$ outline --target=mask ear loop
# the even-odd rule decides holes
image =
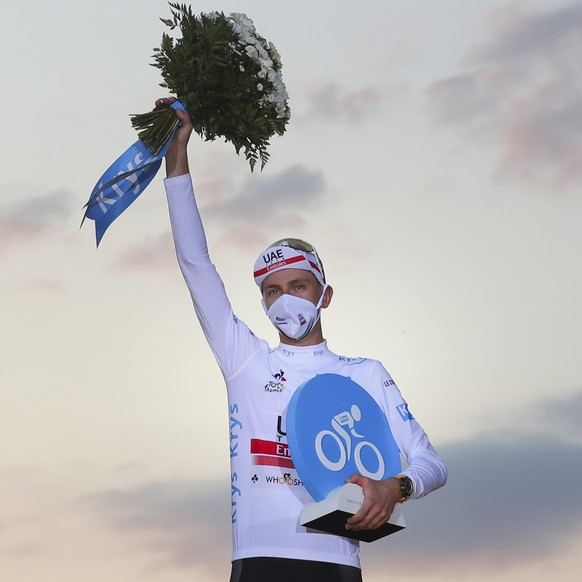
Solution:
[[[321,296],[317,304],[316,305],[316,310],[317,310],[319,314],[320,309],[321,310],[324,297],[326,291],[329,286],[328,284],[324,284]]]
[[[302,337],[305,337],[315,326],[320,319],[323,300],[325,292],[329,285],[325,284],[324,284],[323,288],[322,293],[318,302],[315,306],[316,312],[316,317],[309,329]]]

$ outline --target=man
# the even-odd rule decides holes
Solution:
[[[204,230],[196,205],[188,165],[187,144],[192,131],[192,124],[187,112],[176,111],[182,124],[166,155],[166,187],[173,233],[179,264],[191,293],[197,315],[225,379],[229,399],[231,454],[233,557],[231,582],[295,581],[308,582],[360,582],[359,544],[351,539],[308,530],[298,524],[301,508],[310,498],[285,452],[285,410],[295,389],[319,373],[334,373],[349,377],[367,390],[384,410],[396,442],[409,466],[399,476],[379,482],[357,474],[348,480],[361,486],[366,496],[362,508],[345,523],[348,530],[377,529],[388,520],[396,504],[411,498],[419,498],[446,483],[446,468],[417,421],[408,413],[406,404],[389,374],[377,360],[339,357],[329,350],[323,335],[320,312],[329,306],[334,290],[327,284],[322,263],[312,245],[296,239],[284,239],[270,246],[256,260],[253,277],[261,292],[264,309],[279,332],[280,345],[273,350],[235,316],[221,280],[209,258]]]

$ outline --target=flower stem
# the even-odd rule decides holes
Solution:
[[[175,111],[168,105],[162,105],[157,107],[152,111],[146,113],[131,115],[131,121],[132,125],[138,132],[138,137],[142,142],[154,155],[158,153],[179,123],[179,120],[175,114]]]

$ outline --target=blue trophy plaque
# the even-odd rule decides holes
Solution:
[[[321,374],[306,382],[297,389],[290,402],[287,414],[287,439],[294,465],[304,485],[314,501],[305,505],[300,521],[303,526],[363,541],[373,541],[405,528],[400,508],[396,508],[389,522],[377,529],[354,532],[345,529],[345,521],[358,510],[363,501],[363,491],[358,485],[344,482],[355,472],[375,480],[383,480],[399,474],[401,470],[400,453],[394,440],[385,414],[369,393],[350,378],[335,374]]]

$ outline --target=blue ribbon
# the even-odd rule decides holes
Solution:
[[[96,233],[96,242],[98,247],[105,232],[112,222],[130,206],[150,183],[158,171],[169,146],[174,133],[171,134],[158,153],[154,155],[139,139],[131,146],[110,166],[97,182],[86,205],[86,210],[81,226],[86,218],[94,220]],[[177,101],[171,104],[172,108],[185,110],[184,106]]]

